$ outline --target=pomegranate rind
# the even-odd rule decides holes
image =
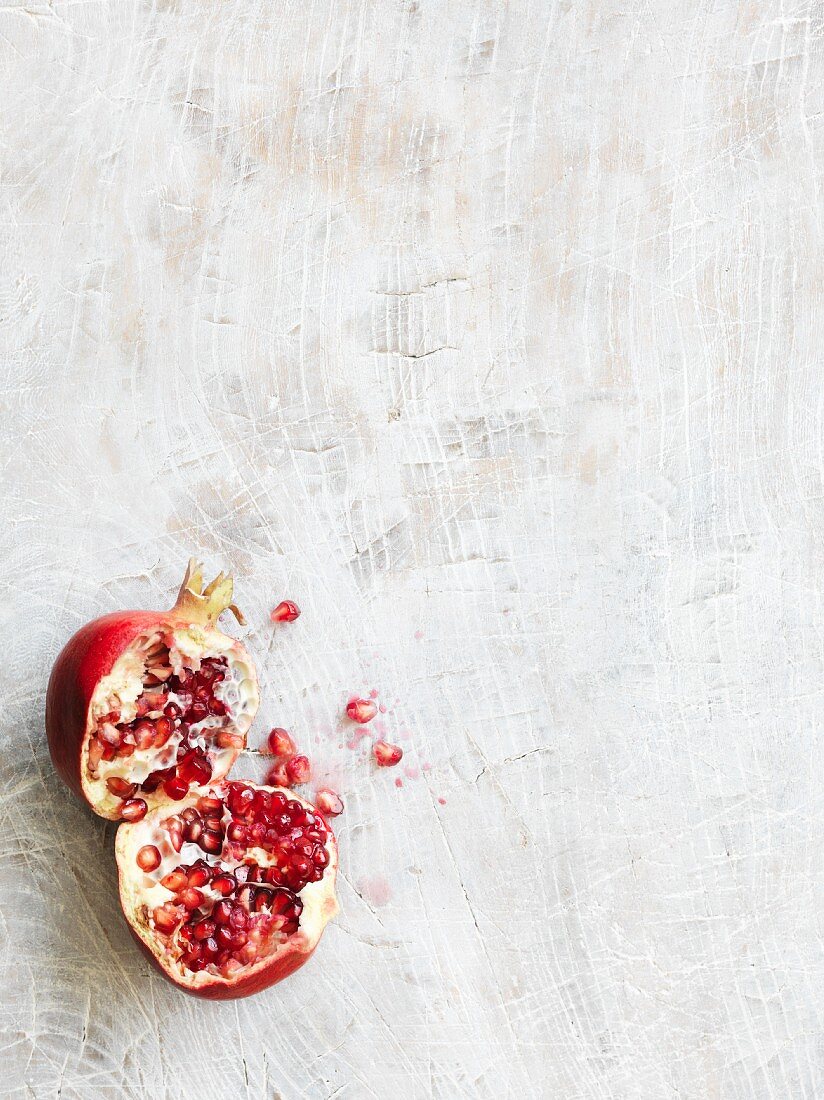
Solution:
[[[157,808],[139,824],[121,824],[117,831],[115,849],[121,906],[132,935],[156,968],[172,983],[189,994],[202,998],[218,1000],[242,998],[259,992],[279,982],[304,965],[315,951],[327,923],[338,913],[335,885],[338,862],[337,846],[334,834],[327,823],[328,838],[326,844],[329,861],[321,881],[304,885],[299,895],[303,903],[299,930],[273,953],[245,967],[235,976],[228,978],[203,971],[195,973],[185,970],[170,954],[166,946],[149,925],[147,895],[143,888],[145,877],[136,864],[136,854],[145,843],[155,820],[172,811],[168,804]],[[178,811],[196,803],[198,797],[211,791],[221,792],[221,785],[209,784],[208,788],[193,789],[183,802],[173,804]],[[242,780],[244,785],[254,789],[279,790],[290,799],[299,801],[308,809],[315,811],[313,804],[288,789],[258,785]],[[180,863],[183,857],[165,853],[171,862]]]
[[[45,715],[46,732],[53,762],[63,781],[101,817],[118,820],[121,800],[108,793],[103,782],[92,779],[87,766],[90,735],[94,727],[93,711],[96,694],[122,679],[128,680],[128,653],[142,638],[158,632],[173,635],[182,652],[205,656],[214,651],[243,666],[248,697],[240,720],[232,727],[245,738],[260,702],[255,668],[243,644],[213,626],[217,614],[231,597],[231,580],[219,577],[200,595],[196,581],[203,579],[191,563],[176,606],[171,612],[125,611],[105,615],[85,625],[69,640],[54,664],[47,689]],[[221,766],[212,774],[215,781],[227,774],[243,746],[224,750]],[[151,807],[163,800],[157,795],[145,798]]]

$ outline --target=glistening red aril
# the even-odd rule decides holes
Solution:
[[[289,733],[284,729],[276,727],[271,730],[268,736],[267,741],[268,748],[270,753],[278,757],[287,757],[296,754],[296,747]]]
[[[308,758],[304,755],[295,755],[286,761],[286,772],[290,781],[290,785],[298,785],[308,783],[311,773],[311,766]]]
[[[338,816],[344,811],[344,805],[338,794],[329,788],[321,788],[316,792],[315,803],[318,809],[327,817]]]
[[[270,617],[272,622],[291,622],[296,620],[301,614],[300,610],[296,603],[290,600],[283,600],[272,611]]]
[[[134,822],[142,820],[146,815],[148,808],[147,803],[142,799],[129,799],[122,804],[120,811],[120,818],[126,822]]]
[[[349,719],[359,724],[366,724],[374,718],[378,709],[376,704],[370,700],[356,698],[349,701],[346,707],[346,714]]]
[[[397,765],[403,757],[403,752],[402,747],[379,740],[373,744],[373,754],[379,766],[386,767]]]
[[[145,872],[150,872],[156,869],[161,864],[161,855],[159,849],[153,845],[145,845],[138,850],[136,857],[136,864]]]
[[[270,768],[266,777],[266,782],[268,785],[282,787],[291,787],[292,783],[287,770],[287,765],[286,761],[279,761]]]

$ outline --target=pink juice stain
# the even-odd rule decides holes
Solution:
[[[358,880],[357,887],[362,896],[371,904],[377,907],[381,907],[385,905],[391,900],[392,894],[391,888],[387,880],[381,876]]]

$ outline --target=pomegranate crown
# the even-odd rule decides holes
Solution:
[[[203,565],[191,557],[177,599],[172,612],[188,621],[200,623],[204,625],[215,625],[220,614],[226,610],[231,610],[240,625],[245,625],[244,616],[232,601],[233,587],[233,578],[220,572],[208,586],[204,587]]]

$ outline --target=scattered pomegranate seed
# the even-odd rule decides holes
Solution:
[[[403,757],[403,752],[402,747],[379,740],[373,744],[373,751],[377,764],[382,767],[389,767],[397,765]]]
[[[275,764],[268,772],[266,778],[266,784],[270,786],[285,787],[291,787],[291,780],[288,773],[286,763],[282,761]]]
[[[150,872],[159,867],[161,860],[161,855],[157,847],[153,845],[147,845],[140,848],[136,856],[136,862],[141,869],[146,872]]]
[[[286,761],[286,771],[292,785],[298,785],[308,783],[311,773],[311,767],[310,762],[305,755],[296,755]]]
[[[331,817],[340,815],[344,809],[344,805],[337,793],[327,788],[322,788],[317,791],[315,801],[318,808],[325,816]]]
[[[269,752],[274,755],[280,757],[286,757],[296,754],[296,747],[290,735],[285,729],[279,728],[273,728],[269,733],[267,741]]]
[[[359,724],[365,724],[372,720],[377,713],[377,706],[373,701],[356,698],[351,700],[346,707],[346,715],[353,721]]]
[[[299,607],[292,600],[284,600],[275,607],[270,616],[272,622],[291,622],[296,620],[301,614]]]
[[[122,820],[129,822],[134,822],[142,820],[146,815],[148,808],[147,804],[142,798],[125,800],[120,809],[120,815]]]

